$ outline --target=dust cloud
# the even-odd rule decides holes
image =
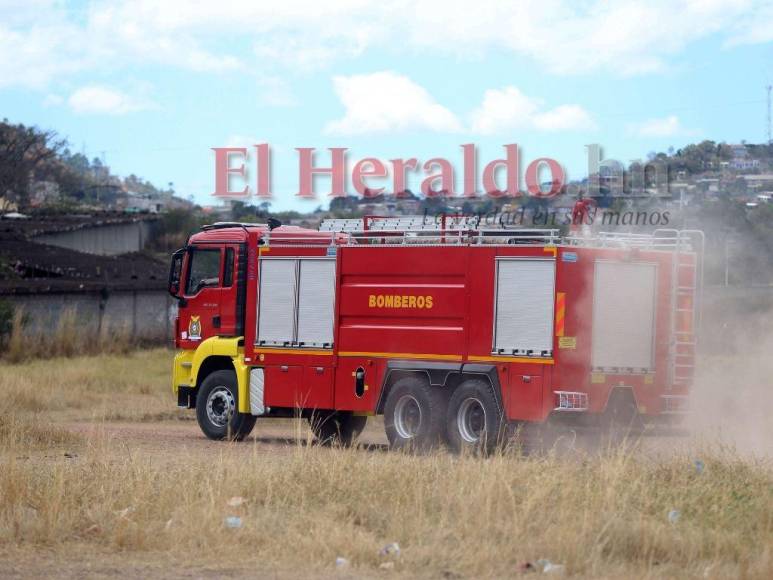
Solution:
[[[702,331],[705,347],[699,350],[695,379],[691,394],[691,411],[686,424],[694,438],[733,447],[740,454],[773,458],[773,309],[769,306],[773,301],[773,288],[723,288],[707,289],[715,298],[705,305],[704,313],[706,317]],[[761,308],[767,302],[768,309]]]

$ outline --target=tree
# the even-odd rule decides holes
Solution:
[[[187,209],[172,209],[162,214],[161,218],[156,224],[155,236],[152,244],[155,249],[163,251],[167,253],[176,248],[184,245],[189,235],[199,229],[203,222],[201,216]]]
[[[347,196],[343,197],[336,197],[330,201],[330,211],[339,217],[353,212],[357,211],[359,204],[359,198],[356,196]]]
[[[59,152],[64,148],[66,141],[58,139],[55,131],[43,131],[35,127],[27,127],[21,124],[15,125],[10,124],[6,118],[0,124],[0,196],[17,203],[20,208],[25,208],[29,205],[30,181],[44,164],[56,158]]]

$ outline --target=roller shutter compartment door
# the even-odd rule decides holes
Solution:
[[[641,371],[653,369],[653,351],[655,316],[655,297],[657,270],[656,264],[597,261],[595,265],[593,300],[592,341],[592,367],[599,369],[615,369]]]
[[[552,355],[555,278],[555,261],[540,259],[513,259],[501,258],[496,261],[497,274],[496,297],[496,313],[494,335],[494,352],[502,354],[523,354],[535,356],[547,356]]]
[[[265,258],[260,260],[260,282],[258,324],[258,344],[277,345],[291,344],[294,340],[295,332],[296,269],[296,259],[281,259]]]
[[[333,342],[333,326],[336,281],[335,272],[335,259],[301,259],[299,274],[300,278],[298,300],[298,332],[297,341],[301,346],[331,347]]]

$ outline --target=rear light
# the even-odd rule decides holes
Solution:
[[[554,391],[556,398],[556,404],[554,411],[568,412],[567,411],[573,412],[588,411],[588,394],[580,392],[560,391]]]

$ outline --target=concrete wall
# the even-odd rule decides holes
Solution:
[[[46,234],[34,237],[33,241],[65,248],[81,252],[100,255],[116,255],[143,250],[149,237],[151,225],[143,220],[129,223],[89,227],[71,231]]]
[[[103,326],[106,331],[126,332],[134,337],[157,341],[171,340],[176,312],[177,302],[164,291],[139,291],[112,291],[106,298],[97,293],[57,293],[22,296],[7,296],[2,298],[10,301],[14,306],[23,308],[30,320],[24,331],[31,335],[54,331],[62,314],[69,310],[73,311],[85,334],[97,336]]]

